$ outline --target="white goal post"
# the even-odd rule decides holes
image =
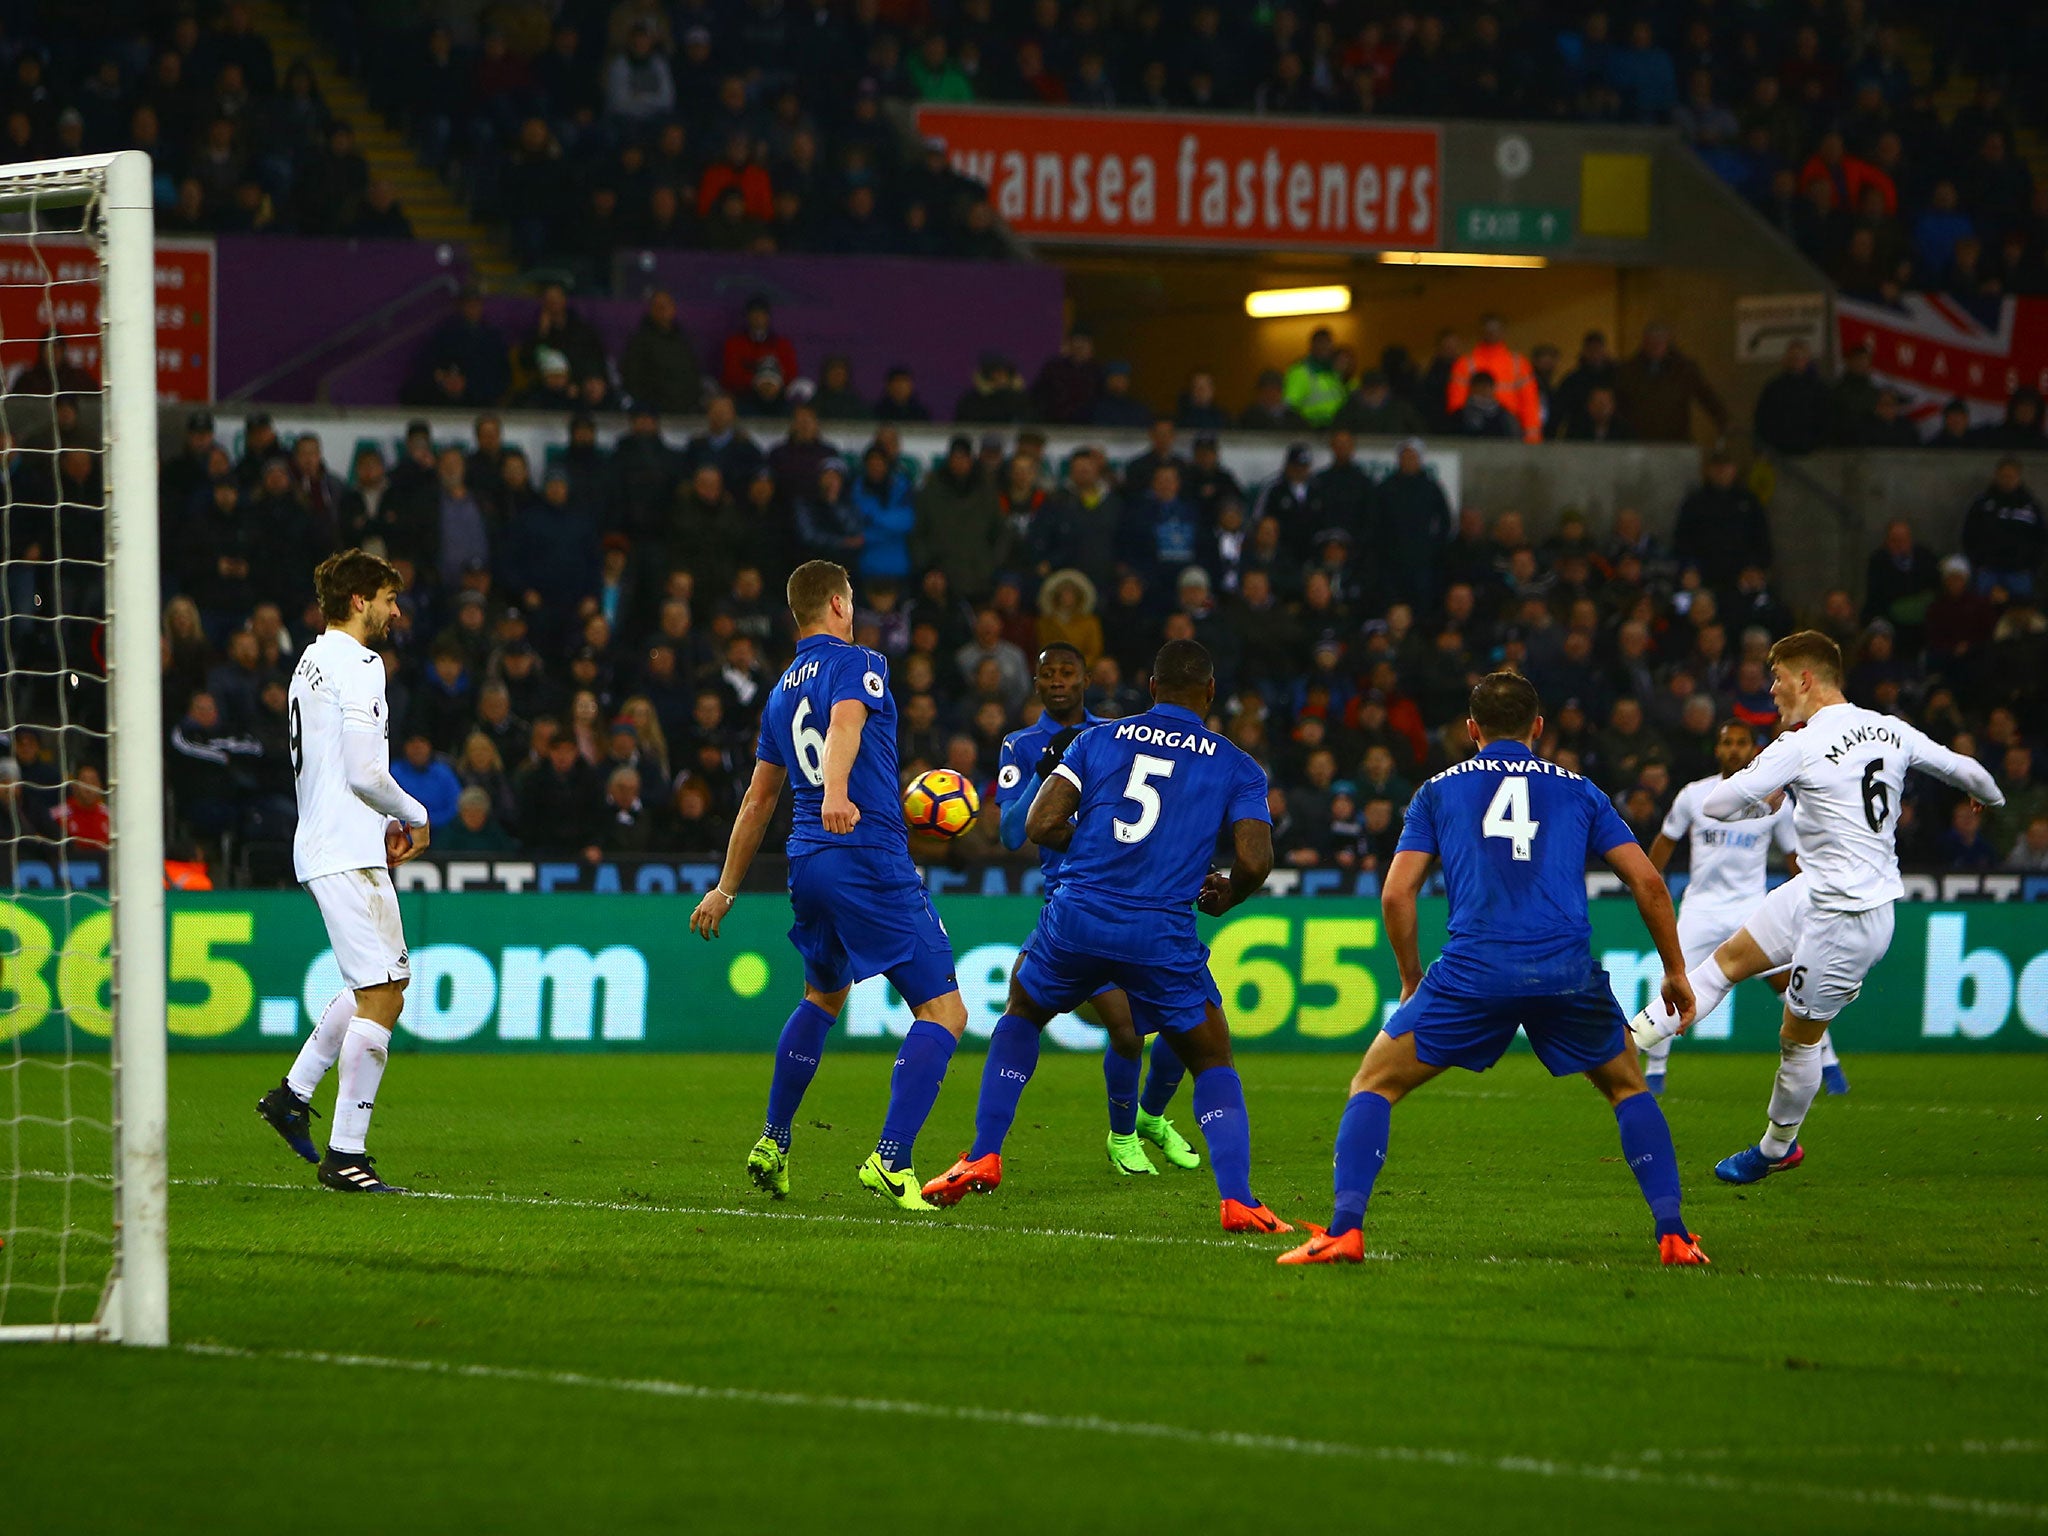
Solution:
[[[153,170],[146,153],[128,152],[0,167],[0,287],[43,293],[0,293],[0,317],[35,313],[40,335],[0,334],[0,345],[29,343],[49,365],[32,386],[11,375],[6,404],[53,423],[42,443],[11,413],[5,420],[7,518],[48,510],[52,549],[31,546],[10,526],[5,558],[5,726],[55,735],[59,795],[70,792],[89,764],[105,776],[105,887],[77,898],[98,922],[91,945],[73,941],[72,880],[63,874],[63,957],[22,938],[45,926],[37,917],[14,918],[14,951],[0,956],[0,1041],[12,1040],[12,1097],[0,1103],[11,1137],[0,1145],[0,1180],[10,1185],[0,1224],[0,1340],[112,1340],[160,1347],[168,1342],[164,789],[161,689]],[[96,458],[104,555],[66,556],[66,528],[95,526],[91,501],[67,500],[59,477]],[[68,820],[36,844],[65,873],[78,852]],[[53,494],[48,507],[16,507],[16,473],[45,476]],[[93,254],[98,256],[97,324],[71,321]],[[40,687],[55,695],[56,724],[17,716],[17,700]],[[97,439],[77,402],[90,396],[78,359],[97,360]],[[30,846],[16,815],[8,909],[20,906],[20,861]],[[23,1086],[32,1066],[59,1080],[54,1111]],[[103,662],[105,715],[72,716],[67,698],[94,694]],[[107,1066],[71,1045],[80,1030],[107,1036]],[[60,1045],[24,1049],[42,1007]],[[17,660],[16,636],[35,648]],[[109,1093],[104,1111],[85,1100]]]

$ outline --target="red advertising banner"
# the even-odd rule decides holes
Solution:
[[[100,266],[92,245],[81,239],[45,237],[32,246],[15,238],[0,242],[0,371],[9,382],[33,362],[44,339],[57,336],[65,363],[98,380],[100,364]],[[215,247],[210,240],[163,240],[156,245],[158,396],[174,402],[211,401],[215,393]]]
[[[944,139],[952,169],[986,186],[998,215],[1025,240],[1214,247],[1350,250],[1437,248],[1441,242],[1441,142],[1435,127],[1344,124],[1269,118],[924,105],[916,109],[919,134]]]
[[[1873,375],[1905,396],[1913,416],[1925,423],[1936,420],[1948,399],[1959,398],[1968,404],[1974,421],[1997,423],[2004,418],[2007,397],[2023,385],[2048,393],[2048,298],[2006,297],[1999,305],[1995,325],[1945,294],[1916,292],[1905,295],[1899,308],[1839,298],[1836,303],[1839,345],[1844,354],[1867,345],[1873,349]]]

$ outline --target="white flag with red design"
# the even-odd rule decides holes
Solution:
[[[1947,294],[1915,293],[1906,295],[1901,309],[1840,298],[1836,304],[1839,344],[1844,355],[1868,343],[1873,349],[1876,380],[1901,392],[1916,420],[1935,419],[1951,398],[1967,402],[1974,422],[2003,421],[2008,397],[2024,384],[2048,394],[2048,299],[2006,297],[2001,303],[1996,325],[1988,325]]]

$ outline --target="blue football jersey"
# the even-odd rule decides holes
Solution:
[[[756,754],[760,761],[784,767],[794,788],[794,814],[787,849],[792,857],[824,848],[871,847],[907,852],[907,831],[901,807],[897,749],[897,709],[888,681],[888,664],[880,654],[822,634],[800,640],[794,660],[772,689],[762,715]],[[860,745],[849,774],[848,795],[862,815],[858,825],[844,837],[826,832],[822,825],[825,741],[834,705],[852,698],[868,707]]]
[[[1447,970],[1441,982],[1475,994],[1502,997],[1561,994],[1584,985],[1592,963],[1584,872],[1589,861],[1635,839],[1606,796],[1584,778],[1540,759],[1520,742],[1496,742],[1426,782],[1411,799],[1397,849],[1437,855],[1441,862],[1449,905],[1448,936],[1435,967]]]
[[[999,815],[1018,799],[1035,797],[1041,782],[1036,775],[1037,762],[1052,739],[1067,728],[1042,713],[1037,721],[1008,735],[1001,745],[996,786],[996,802]],[[1062,850],[1041,847],[1039,851],[1045,895],[1050,896],[1057,887],[1059,871],[1065,856]],[[1102,723],[1101,718],[1086,712],[1083,727]]]
[[[1070,947],[1143,959],[1168,947],[1166,941],[1195,941],[1194,906],[1223,828],[1243,819],[1269,822],[1266,774],[1257,762],[1228,740],[1208,730],[1193,710],[1159,703],[1144,714],[1091,727],[1070,745],[1057,772],[1081,789],[1076,830],[1060,867],[1060,882],[1043,920]]]

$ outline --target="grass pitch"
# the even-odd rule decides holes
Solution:
[[[893,1212],[854,1183],[885,1105],[888,1057],[828,1055],[796,1135],[792,1199],[772,1205],[744,1181],[768,1077],[767,1057],[398,1058],[385,1079],[374,1139],[385,1174],[437,1198],[369,1201],[323,1193],[250,1111],[285,1057],[180,1058],[172,1063],[174,1348],[160,1353],[88,1346],[0,1348],[0,1528],[12,1533],[347,1530],[584,1531],[1261,1531],[1301,1521],[1387,1531],[1985,1531],[2048,1523],[2047,1058],[1850,1057],[1854,1094],[1815,1107],[1805,1168],[1741,1192],[1714,1183],[1710,1164],[1758,1132],[1770,1061],[1678,1055],[1666,1102],[1711,1271],[1662,1271],[1607,1108],[1582,1082],[1552,1083],[1526,1055],[1479,1079],[1455,1072],[1402,1104],[1366,1234],[1376,1260],[1358,1269],[1277,1269],[1282,1240],[1223,1236],[1208,1171],[1120,1181],[1106,1170],[1101,1079],[1092,1059],[1048,1058],[1026,1098],[1000,1192],[931,1218]],[[1322,1219],[1348,1057],[1247,1056],[1256,1190],[1284,1216]],[[918,1152],[921,1173],[938,1173],[968,1137],[981,1058],[958,1060]]]

